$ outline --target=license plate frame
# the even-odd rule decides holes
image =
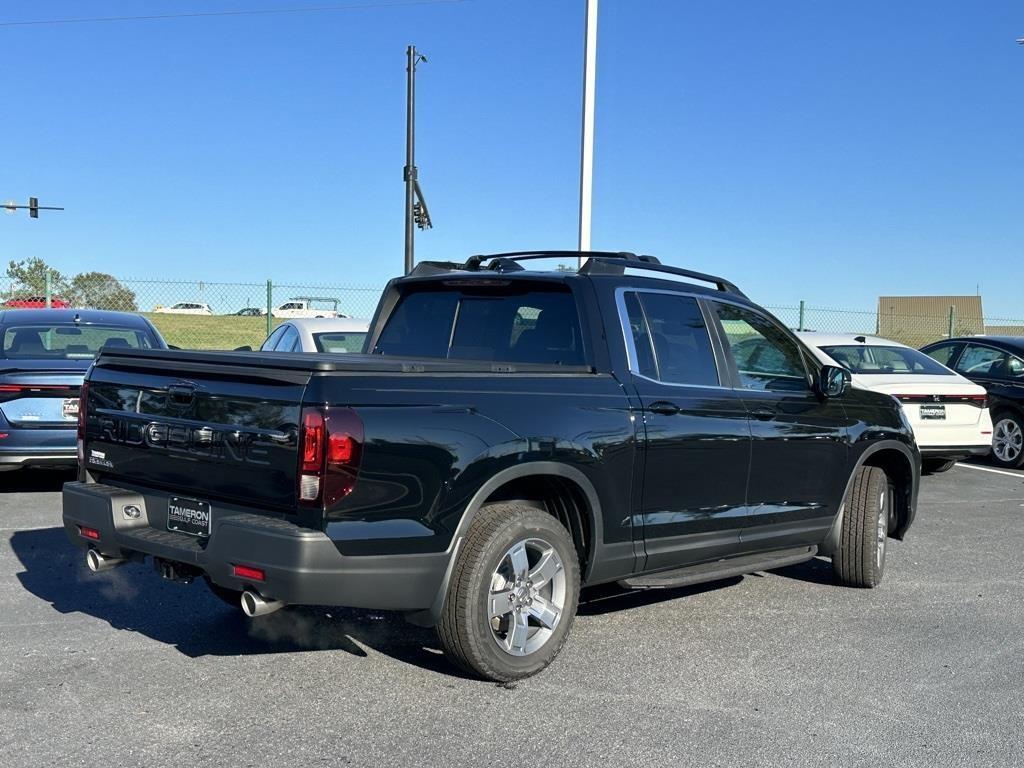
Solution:
[[[78,397],[72,398],[65,398],[62,403],[62,416],[65,420],[72,421],[72,420],[77,421],[79,414],[80,402]]]
[[[922,421],[933,421],[946,420],[946,409],[945,404],[938,404],[931,403],[920,405],[919,415]]]
[[[170,531],[206,538],[210,536],[212,521],[212,510],[209,502],[191,498],[173,496],[168,499],[167,520],[166,527]]]

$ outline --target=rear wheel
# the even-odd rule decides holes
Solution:
[[[884,471],[877,467],[862,467],[855,478],[844,510],[839,546],[833,556],[833,567],[839,581],[846,586],[873,588],[881,582],[884,572],[887,541],[890,524],[890,514],[893,509],[893,490]]]
[[[519,505],[500,503],[483,508],[474,521],[459,553],[437,631],[449,659],[470,673],[499,682],[525,678],[544,669],[558,654],[566,640],[575,615],[579,595],[580,573],[576,550],[569,533],[555,518],[543,511]]]
[[[994,464],[1007,468],[1016,468],[1024,464],[1024,420],[1015,414],[1003,413],[996,416],[993,427],[993,444],[991,457]]]
[[[957,463],[956,460],[934,459],[924,459],[922,462],[922,474],[936,474],[945,472],[952,468]]]

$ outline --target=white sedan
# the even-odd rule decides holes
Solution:
[[[946,471],[962,458],[986,455],[990,452],[993,428],[985,390],[919,351],[893,341],[873,336],[803,332],[798,335],[811,346],[823,363],[840,365],[851,372],[853,386],[892,395],[899,400],[912,427],[922,455],[922,470],[927,473]]]
[[[330,353],[361,353],[369,327],[369,321],[349,318],[310,318],[306,319],[292,319],[277,326],[260,347],[260,351]]]
[[[154,313],[173,314],[200,315],[213,315],[214,313],[208,304],[192,302],[181,302],[168,307],[158,307],[154,309]]]

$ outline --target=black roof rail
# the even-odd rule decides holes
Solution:
[[[646,270],[674,275],[711,284],[715,286],[719,291],[732,294],[744,298],[748,297],[733,283],[718,276],[663,264],[653,257],[645,256],[638,256],[635,260],[601,254],[589,258],[579,270],[579,274],[598,274],[619,275],[624,274],[626,268],[630,268]]]
[[[485,262],[491,262],[489,269],[498,269],[495,264],[505,262],[515,262],[534,259],[565,258],[578,259],[582,256],[588,258],[599,256],[614,258],[625,258],[634,259],[638,258],[635,254],[623,252],[615,252],[556,250],[549,251],[523,251],[476,255],[469,257],[462,268],[469,270],[479,270]]]
[[[578,274],[596,274],[619,275],[624,274],[626,267],[669,274],[714,285],[720,291],[745,298],[745,294],[733,283],[718,276],[663,264],[654,256],[623,252],[553,250],[548,251],[524,251],[475,255],[468,258],[465,263],[434,261],[424,261],[416,265],[409,276],[427,276],[456,271],[479,271],[483,269],[499,272],[520,271],[524,269],[518,262],[537,259],[562,258],[578,259],[582,256],[587,259]]]

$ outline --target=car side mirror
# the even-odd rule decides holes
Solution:
[[[830,398],[839,397],[843,395],[851,384],[852,378],[850,373],[847,369],[830,365],[824,365],[821,370],[819,380],[819,388],[823,396]]]
[[[252,347],[249,345],[247,345],[243,346],[235,347],[233,351],[242,351],[249,352],[253,351]]]

